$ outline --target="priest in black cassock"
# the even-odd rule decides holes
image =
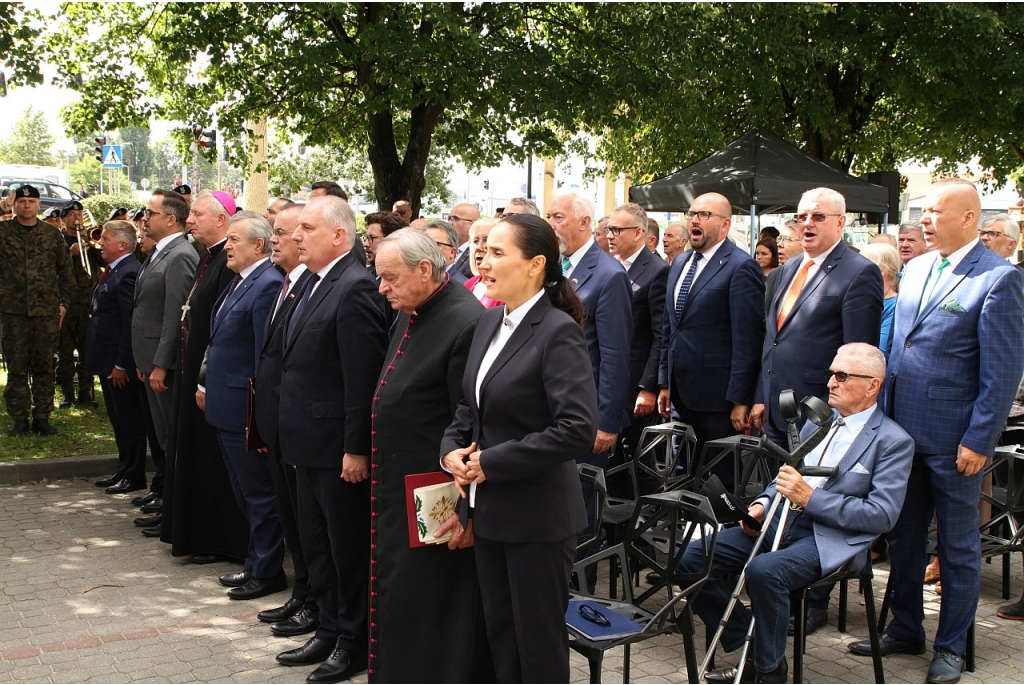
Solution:
[[[196,242],[205,246],[207,253],[196,270],[196,278],[187,301],[181,328],[179,378],[174,387],[175,422],[170,431],[161,538],[172,545],[173,556],[192,555],[196,563],[206,563],[226,557],[242,560],[246,558],[249,544],[248,525],[238,506],[221,453],[215,429],[208,424],[195,399],[200,368],[210,337],[211,317],[215,303],[236,274],[226,267],[226,255],[223,250],[228,219],[237,211],[230,194],[219,191],[203,191],[196,196],[186,225]],[[241,585],[249,578],[230,573],[239,576],[233,584]]]
[[[476,322],[484,308],[467,288],[449,279],[443,257],[434,241],[419,229],[405,228],[377,243],[375,263],[381,291],[399,315],[378,385],[373,412],[371,565],[370,682],[385,683],[423,682],[494,682],[494,676],[483,625],[473,550],[453,539],[451,543],[411,548],[404,476],[441,471],[437,456],[441,439],[462,396],[461,381]],[[468,544],[472,536],[463,532],[461,543]]]

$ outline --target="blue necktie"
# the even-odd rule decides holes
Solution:
[[[298,322],[311,295],[314,285],[318,282],[320,278],[317,274],[313,274],[307,283],[301,297],[292,311],[291,316],[288,322],[287,338],[288,343],[292,340]]]
[[[680,319],[688,296],[689,291],[693,283],[697,269],[698,263],[702,258],[702,254],[695,252],[688,270],[681,284],[675,306],[676,319]]]

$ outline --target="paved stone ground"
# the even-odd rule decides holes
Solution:
[[[276,638],[255,617],[259,610],[283,603],[286,593],[253,602],[231,602],[215,578],[238,567],[228,563],[199,566],[171,557],[165,544],[143,538],[130,520],[138,514],[125,496],[107,496],[83,478],[0,488],[0,682],[282,682],[303,682],[308,670],[277,666],[274,654],[299,645],[302,641]],[[983,565],[983,591],[977,626],[978,671],[964,675],[963,682],[1021,682],[1024,662],[1024,623],[996,619],[993,612],[1000,603],[1000,563]],[[805,677],[811,682],[872,682],[871,660],[850,656],[844,643],[867,636],[864,614],[851,592],[849,636],[835,630],[836,602],[832,606],[831,626],[809,638]],[[682,649],[678,636],[663,636],[633,649],[632,676],[633,682],[687,682]],[[923,683],[931,654],[923,656],[893,656],[885,661],[888,682]],[[617,648],[605,660],[604,682],[621,682],[622,652]],[[938,597],[929,591],[927,630],[933,635],[937,623]],[[588,681],[587,662],[573,653],[572,681]],[[1014,559],[1013,591],[1018,597],[1022,587],[1019,563]],[[881,595],[887,577],[884,565],[875,578],[876,597]]]

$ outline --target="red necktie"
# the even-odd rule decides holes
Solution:
[[[102,284],[108,274],[110,270],[109,266],[105,266],[99,277],[97,284],[98,285]]]

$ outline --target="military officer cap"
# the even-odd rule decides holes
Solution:
[[[139,208],[128,213],[128,219],[132,221],[136,221],[143,217],[145,212],[145,208]]]
[[[71,211],[83,211],[84,209],[83,205],[77,201],[73,201],[66,205],[65,209]]]
[[[190,185],[184,184],[178,186],[173,189],[173,191],[182,195],[191,195],[191,190]]]
[[[129,211],[124,207],[117,207],[113,209],[108,219],[108,221],[116,220],[126,216]]]
[[[40,199],[40,192],[35,186],[28,184],[23,184],[14,190],[14,199],[29,198]]]
[[[61,215],[61,209],[57,207],[53,207],[42,215],[44,220],[62,216]]]

